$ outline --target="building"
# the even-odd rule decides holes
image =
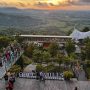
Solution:
[[[61,44],[65,44],[66,42],[67,41],[72,39],[72,37],[70,36],[62,36],[48,35],[19,35],[19,37],[23,38],[24,41],[30,43],[34,42],[32,43],[36,44],[40,46],[43,45],[44,47],[48,47],[49,44],[53,42],[56,42],[60,44],[61,46]]]
[[[41,42],[39,43],[50,42],[48,43],[55,41],[58,43],[64,43],[68,40],[72,39],[72,37],[70,36],[62,36],[48,35],[18,35],[21,37],[26,41],[35,42]]]

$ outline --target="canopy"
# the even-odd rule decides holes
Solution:
[[[90,31],[86,32],[81,32],[76,29],[69,35],[73,38],[72,39],[80,40],[78,39],[84,39],[88,37],[90,37]]]

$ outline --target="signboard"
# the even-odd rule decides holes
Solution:
[[[51,79],[64,80],[63,73],[44,73],[45,75],[45,79]],[[36,79],[37,78],[36,73],[28,72],[20,72],[19,75],[20,78],[25,78]]]

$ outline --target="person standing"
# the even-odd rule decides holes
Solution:
[[[15,76],[13,75],[11,75],[9,79],[9,80],[12,84],[13,86],[15,81]]]
[[[40,72],[40,82],[43,78],[43,75],[42,74],[44,73]]]
[[[6,90],[13,90],[13,85],[10,79],[6,87]]]
[[[78,90],[78,88],[76,86],[74,90]]]
[[[6,73],[4,77],[5,83],[6,85],[8,82],[8,75]]]
[[[36,76],[38,76],[36,78],[37,80],[40,79],[40,73],[38,72],[36,72]]]
[[[45,74],[46,73],[42,72],[42,80],[45,81]]]

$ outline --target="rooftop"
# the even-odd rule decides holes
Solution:
[[[19,35],[22,37],[45,37],[50,38],[48,37],[54,38],[52,37],[59,38],[73,38],[70,36],[63,36],[51,35]]]

